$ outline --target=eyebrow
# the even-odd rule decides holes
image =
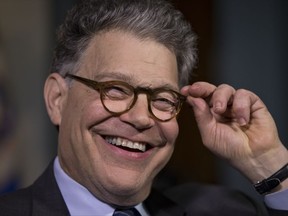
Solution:
[[[126,82],[133,86],[138,86],[141,84],[136,84],[140,82],[133,76],[133,74],[126,73],[124,74],[123,72],[111,71],[107,72],[106,70],[106,72],[98,73],[92,78],[95,80],[101,80],[105,78],[110,78],[114,80],[118,80]],[[140,87],[147,88],[155,89],[158,88],[165,88],[173,90],[178,92],[179,90],[179,89],[172,85],[168,83],[161,83],[160,86],[159,86],[152,88],[152,85],[150,84],[143,85]]]
[[[103,72],[95,74],[95,76],[93,77],[95,80],[99,80],[99,79],[101,80],[105,78],[117,79],[122,81],[134,83],[136,82],[135,78],[133,78],[133,76],[129,74],[124,74],[120,72],[114,71],[110,71],[108,72]]]

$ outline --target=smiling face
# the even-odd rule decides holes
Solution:
[[[81,83],[74,80],[69,83],[57,74],[51,74],[46,82],[45,91],[45,96],[48,112],[53,123],[59,126],[59,149],[58,153],[61,166],[67,174],[85,187],[101,200],[111,204],[122,205],[134,205],[144,200],[148,195],[154,178],[170,159],[178,132],[178,125],[175,118],[167,122],[161,122],[154,119],[148,110],[147,98],[146,94],[139,94],[138,99],[134,107],[127,112],[118,116],[114,116],[105,110],[101,102],[99,93]],[[164,46],[151,40],[140,40],[132,34],[116,31],[105,32],[94,37],[80,59],[80,67],[76,75],[98,81],[120,80],[135,86],[154,88],[166,86],[178,91],[177,67],[176,56]]]

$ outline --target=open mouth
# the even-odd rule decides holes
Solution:
[[[111,144],[116,146],[125,150],[136,152],[144,152],[148,150],[149,149],[149,145],[144,143],[137,142],[133,142],[129,140],[118,137],[106,136],[105,138],[106,142],[110,143]]]

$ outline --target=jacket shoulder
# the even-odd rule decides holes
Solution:
[[[177,186],[167,190],[164,192],[166,196],[183,206],[186,210],[189,215],[203,215],[240,216],[264,216],[269,215],[263,203],[256,202],[248,196],[242,192],[215,185],[205,185],[194,183],[190,183]]]
[[[0,196],[0,216],[17,216],[19,215],[24,216],[34,216],[39,215],[43,216],[47,215],[60,216],[69,215],[69,212],[56,181],[54,174],[52,161],[45,172],[30,186],[24,189],[19,190],[2,196]]]
[[[1,195],[0,198],[0,211],[2,216],[14,216],[19,215],[26,216],[31,215],[32,203],[31,188],[29,187],[27,188],[18,190],[14,192],[6,194]]]

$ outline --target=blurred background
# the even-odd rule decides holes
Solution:
[[[56,29],[63,20],[66,12],[78,0],[2,0],[0,4],[0,193],[11,190],[31,184],[43,171],[56,154],[57,142],[57,133],[47,116],[42,95],[43,85],[47,76],[54,46]],[[239,88],[245,88],[253,91],[261,97],[268,107],[276,121],[282,141],[288,145],[288,115],[287,111],[288,99],[288,80],[287,76],[288,66],[288,1],[284,0],[203,0],[175,0],[175,5],[180,9],[190,21],[198,37],[199,62],[192,81],[203,80],[216,84],[227,83]],[[214,156],[203,146],[191,111],[185,106],[179,118],[181,132],[176,145],[175,154],[167,167],[162,173],[162,186],[193,181],[198,182],[221,184],[247,192],[252,196],[258,197],[251,184],[236,171]]]

